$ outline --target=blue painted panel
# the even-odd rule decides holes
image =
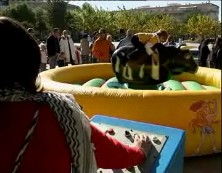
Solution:
[[[163,135],[168,136],[168,139],[165,144],[160,154],[159,158],[155,163],[152,168],[152,173],[181,173],[183,172],[184,156],[185,134],[184,130],[163,126],[152,124],[121,119],[113,117],[110,117],[102,115],[95,115],[91,120],[92,122],[99,123],[107,124],[117,126],[128,128],[130,128],[141,131],[154,133]]]

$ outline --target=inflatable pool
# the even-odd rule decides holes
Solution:
[[[90,117],[96,114],[100,114],[128,119],[162,125],[184,129],[186,132],[186,156],[191,156],[209,154],[216,152],[221,152],[221,71],[219,70],[200,67],[199,68],[196,74],[184,73],[165,83],[166,86],[170,86],[170,90],[141,90],[129,88],[125,89],[121,87],[111,87],[107,84],[109,80],[113,80],[114,74],[110,63],[98,63],[64,67],[46,71],[41,74],[42,81],[44,90],[61,92],[73,94],[78,102],[83,108],[84,112]],[[96,79],[99,79],[96,84],[91,81]]]
[[[108,80],[100,78],[94,78],[82,84],[73,84],[76,85],[86,87],[97,87],[106,88],[125,89],[132,89],[139,90],[137,89],[144,90],[171,90],[175,91],[182,90],[218,90],[218,88],[213,86],[202,85],[197,82],[193,81],[180,81],[182,82],[175,80],[169,80],[159,85],[150,86],[148,85],[141,86],[129,84],[124,83],[124,84],[119,83],[119,82],[116,77],[113,77],[109,79]]]

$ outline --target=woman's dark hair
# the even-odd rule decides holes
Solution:
[[[0,59],[0,89],[11,88],[17,83],[24,87],[28,91],[32,92],[36,92],[37,90],[36,80],[38,75],[41,57],[40,50],[38,45],[34,38],[29,34],[23,26],[16,21],[10,18],[6,17],[0,17],[0,39],[1,37],[0,46],[0,50],[1,54]]]

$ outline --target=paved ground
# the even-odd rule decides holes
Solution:
[[[185,158],[184,167],[184,173],[221,173],[222,154],[220,153],[221,154],[217,154],[201,157],[193,157]]]

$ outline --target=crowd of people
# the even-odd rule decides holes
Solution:
[[[151,142],[148,136],[138,134],[134,136],[134,141],[130,147],[107,135],[92,124],[72,95],[53,92],[43,92],[41,82],[39,75],[39,69],[44,72],[47,62],[52,68],[83,63],[89,63],[89,54],[92,54],[93,62],[109,62],[112,54],[115,48],[112,42],[112,36],[106,33],[104,29],[100,29],[96,39],[94,39],[91,48],[87,41],[87,35],[84,35],[81,41],[81,60],[78,59],[75,46],[67,30],[64,30],[61,36],[59,28],[54,28],[51,34],[45,42],[37,43],[32,34],[33,28],[26,29],[18,22],[10,18],[4,17],[0,17],[0,28],[1,40],[0,45],[2,56],[0,67],[0,132],[1,139],[0,148],[0,172],[27,173],[44,173],[48,172],[59,173],[96,173],[98,168],[114,169],[127,168],[143,163],[148,155],[151,148]],[[155,33],[136,33],[141,42],[149,43],[151,46],[158,42],[166,42],[169,37],[168,33],[164,30],[160,30]],[[134,34],[128,29],[126,37],[122,39],[117,47],[130,44],[130,37]],[[213,49],[215,50],[217,56],[221,55],[221,38]],[[207,43],[205,41],[200,48],[201,51]]]
[[[100,29],[99,32],[95,32],[89,41],[89,34],[83,34],[79,46],[74,45],[72,38],[68,30],[64,30],[61,36],[59,28],[54,28],[49,37],[47,38],[46,43],[44,41],[39,44],[39,46],[41,53],[41,61],[40,72],[45,71],[48,63],[51,70],[57,66],[61,67],[69,65],[84,64],[102,62],[110,62],[111,56],[114,51],[122,46],[131,44],[131,39],[133,35],[137,35],[140,39],[141,42],[145,42],[154,43],[161,42],[165,45],[171,45],[176,46],[169,34],[164,30],[160,30],[154,33],[134,33],[129,28],[125,33],[125,37],[121,39],[119,43],[116,47],[112,42],[112,35],[108,33],[103,29]],[[212,50],[209,49],[209,45],[212,41],[212,39],[206,38],[201,41],[199,46],[198,61],[199,66],[206,67],[221,69],[222,63],[221,61],[222,57],[221,53],[222,41],[221,37],[217,37],[214,42]],[[33,27],[26,30],[33,36],[34,31]]]
[[[46,40],[39,43],[39,48],[41,52],[41,59],[40,72],[47,70],[47,64],[49,64],[49,69],[55,68],[56,66],[61,67],[69,65],[83,64],[105,62],[111,62],[111,57],[114,51],[122,46],[129,45],[131,44],[131,39],[133,35],[137,35],[142,42],[148,42],[153,44],[159,42],[163,42],[163,44],[168,43],[169,35],[165,30],[160,30],[154,33],[138,33],[134,34],[129,28],[125,33],[125,37],[120,40],[119,44],[115,47],[114,43],[113,45],[112,35],[108,33],[103,29],[100,29],[99,32],[95,32],[93,36],[90,40],[88,34],[83,34],[82,38],[81,38],[79,46],[75,45],[70,34],[68,30],[63,30],[62,35],[59,28],[54,28],[50,35]],[[34,28],[28,28],[27,32],[34,37]]]
[[[62,47],[62,42],[68,39],[65,30],[63,33],[64,38],[61,38],[60,43],[57,38],[58,34],[58,29],[54,29],[53,33],[47,40],[48,46],[43,43],[39,46],[33,36],[18,22],[10,18],[4,17],[0,17],[0,28],[1,40],[0,44],[2,56],[0,66],[0,134],[1,138],[0,149],[0,172],[9,173],[47,173],[51,172],[56,173],[96,173],[98,168],[113,169],[130,168],[135,165],[142,164],[148,156],[152,143],[148,136],[137,133],[131,146],[122,143],[108,135],[94,126],[71,94],[64,94],[55,92],[43,91],[39,75],[39,71],[41,64],[41,50],[48,49],[47,55],[50,59],[50,63],[54,68],[58,56],[61,56],[61,49],[66,55],[66,49]],[[70,55],[64,63],[73,63]],[[67,42],[63,44],[69,47]],[[9,36],[4,33],[10,32]],[[7,65],[10,64],[10,69]]]
[[[66,173],[70,172],[81,173],[97,173],[97,168],[114,169],[129,168],[138,164],[142,164],[148,155],[152,145],[152,143],[148,136],[137,134],[134,137],[133,143],[129,146],[118,141],[97,128],[90,121],[72,95],[53,92],[47,92],[42,90],[41,79],[38,74],[40,68],[43,72],[46,68],[45,64],[49,63],[50,68],[61,67],[70,64],[74,65],[80,63],[73,53],[74,45],[68,32],[64,30],[61,36],[58,28],[55,28],[45,42],[38,43],[34,37],[32,28],[26,29],[18,22],[10,18],[4,17],[0,17],[0,26],[1,40],[0,44],[2,55],[5,55],[0,64],[0,134],[2,141],[0,144],[0,163],[0,172],[26,173],[30,172],[35,173],[43,172]],[[92,55],[96,62],[109,62],[112,53],[115,49],[112,43],[112,36],[107,34],[104,29],[99,29],[98,38],[92,43]],[[165,30],[150,34],[138,34],[139,39],[144,39],[152,44],[167,39]],[[82,54],[82,60],[87,64],[89,49]],[[82,36],[81,45],[86,44],[86,36]],[[11,64],[9,69],[6,64]],[[5,32],[11,32],[7,36]],[[125,39],[130,36],[129,32]],[[99,45],[103,45],[102,49]]]
[[[95,33],[92,39],[91,43],[88,38],[88,34],[83,34],[83,35],[80,41],[80,46],[75,45],[70,34],[68,30],[63,30],[62,35],[60,33],[60,28],[54,28],[50,35],[46,40],[39,43],[39,47],[41,52],[41,59],[40,72],[47,70],[47,64],[49,64],[49,69],[55,68],[56,66],[61,67],[71,65],[84,64],[100,62],[110,62],[111,56],[115,49],[115,47],[112,41],[112,37],[110,34],[106,33],[104,29],[100,29],[98,33]],[[28,27],[27,32],[34,37],[34,29]]]

